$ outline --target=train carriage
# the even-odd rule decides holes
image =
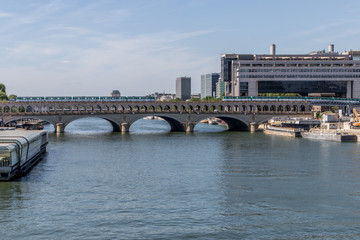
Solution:
[[[99,97],[100,101],[119,101],[120,99],[120,97],[105,96],[101,96]]]
[[[51,96],[49,97],[45,97],[45,101],[71,101],[72,99],[72,97],[70,96]]]
[[[45,99],[44,97],[40,97],[32,96],[34,97],[29,96],[31,97],[18,97],[17,96],[16,101],[35,101],[33,102],[38,101],[44,101]]]
[[[75,101],[98,101],[100,98],[97,96],[74,96],[73,99]]]

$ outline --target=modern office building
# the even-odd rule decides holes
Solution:
[[[201,75],[201,98],[204,98],[208,96],[215,97],[216,97],[216,83],[218,82],[220,75],[219,73],[210,73],[212,74],[207,74]]]
[[[191,98],[191,77],[180,77],[176,78],[176,98],[179,98],[183,100],[186,100]]]
[[[220,98],[224,96],[222,95],[225,94],[225,83],[220,77],[218,81],[216,84],[216,98]]]
[[[308,54],[302,54],[276,55],[275,44],[271,44],[270,54],[224,54],[222,57],[222,67],[221,76],[225,76],[224,80],[229,89],[227,89],[226,95],[233,96],[256,96],[263,93],[295,93],[304,96],[312,95],[344,97],[351,98],[360,98],[360,51],[348,51],[340,53],[334,51],[334,45],[330,44],[327,52],[325,50],[312,52]]]

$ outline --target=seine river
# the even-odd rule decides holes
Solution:
[[[13,182],[0,182],[0,239],[360,239],[360,145],[356,143],[342,143],[276,136],[269,136],[262,133],[234,132],[224,132],[224,127],[199,124],[193,133],[170,133],[166,122],[158,120],[141,120],[132,125],[130,134],[112,133],[110,124],[100,119],[84,119],[71,123],[63,135],[49,134],[48,154],[27,176]]]

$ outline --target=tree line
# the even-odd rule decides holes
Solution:
[[[12,94],[8,96],[6,93],[6,88],[4,84],[0,83],[0,101],[3,101],[14,100],[18,97],[16,95]]]

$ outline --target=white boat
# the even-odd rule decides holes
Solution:
[[[46,146],[48,143],[48,135],[46,131],[40,131],[12,130],[7,131],[0,131],[0,180],[10,180],[18,176],[26,173],[41,160],[41,155],[46,152]]]

